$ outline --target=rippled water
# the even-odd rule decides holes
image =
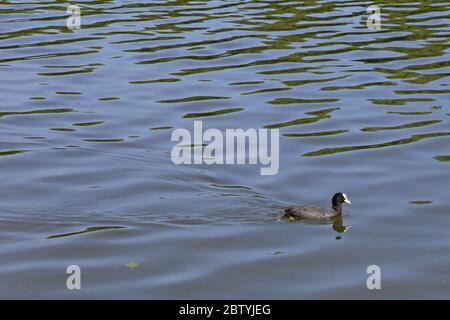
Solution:
[[[381,31],[366,28],[367,10],[372,1],[137,1],[131,0],[77,1],[82,11],[82,30],[66,29],[66,1],[14,1],[4,0],[0,7],[0,298],[450,298],[450,225],[449,174],[450,170],[449,1],[377,1],[382,9]],[[261,176],[257,165],[176,166],[170,160],[172,129],[193,127],[193,120],[201,120],[207,128],[280,128],[280,172],[273,176]],[[352,201],[340,224],[352,227],[345,233],[337,226],[282,221],[280,207],[293,203],[329,204],[332,193],[345,190]],[[82,290],[66,290],[66,266],[75,264],[82,268]],[[382,274],[381,290],[366,289],[366,267],[379,264]]]

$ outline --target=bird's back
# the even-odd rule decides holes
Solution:
[[[340,213],[335,210],[331,208],[327,208],[314,206],[293,206],[284,210],[285,216],[290,217],[296,219],[325,219],[332,218],[338,215]]]

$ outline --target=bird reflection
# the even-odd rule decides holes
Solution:
[[[341,214],[334,218],[332,222],[332,229],[339,233],[343,233],[347,231],[352,226],[345,226],[343,223],[343,215]]]
[[[344,226],[344,221],[342,213],[336,216],[336,217],[328,219],[321,219],[311,220],[298,218],[288,217],[283,217],[289,221],[295,221],[302,222],[308,224],[313,224],[324,225],[328,224],[332,225],[332,229],[340,234],[344,233],[349,230],[351,226],[345,225]],[[336,237],[337,240],[342,239],[340,235]]]

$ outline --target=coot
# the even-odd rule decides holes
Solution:
[[[294,220],[301,219],[328,219],[336,217],[342,213],[342,203],[352,204],[345,193],[336,193],[332,198],[332,207],[330,208],[311,206],[293,206],[288,208],[284,210],[285,216],[289,218]]]

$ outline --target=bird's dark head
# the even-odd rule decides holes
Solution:
[[[342,203],[352,204],[345,193],[337,193],[333,196],[332,201],[333,208],[334,207],[339,207],[343,204]]]

